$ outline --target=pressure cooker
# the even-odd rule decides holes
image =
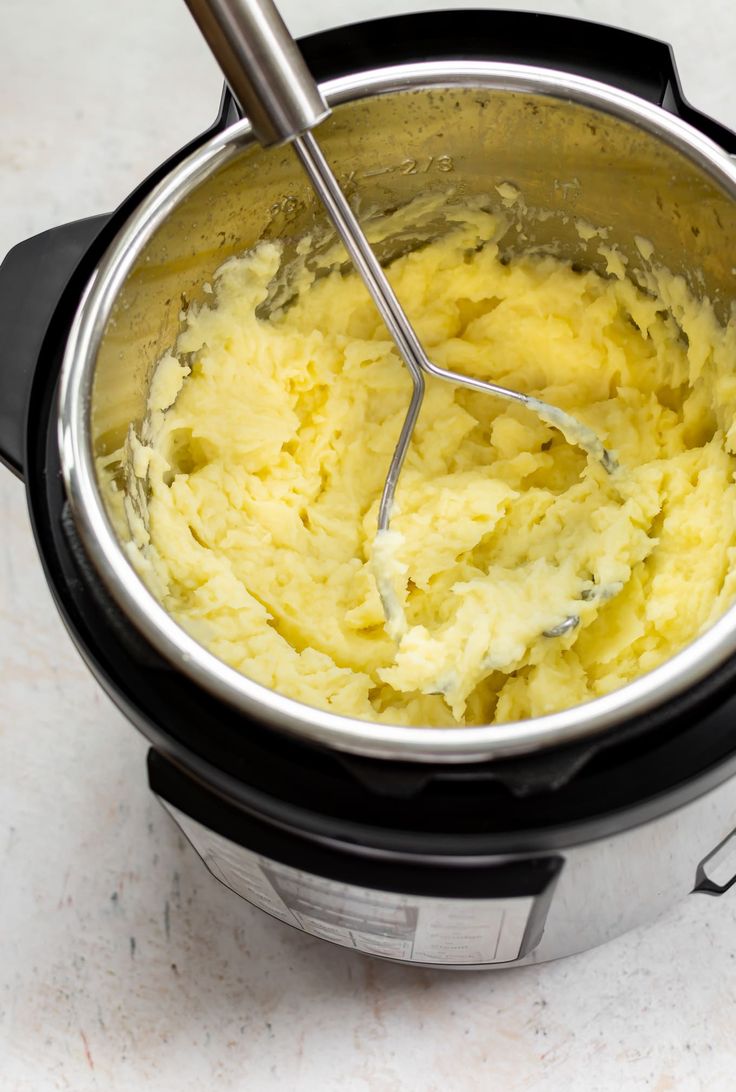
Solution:
[[[375,956],[436,967],[506,967],[552,959],[593,946],[657,916],[685,893],[722,895],[736,882],[736,608],[661,667],[619,690],[571,710],[512,724],[446,729],[369,724],[308,707],[257,684],[216,659],[180,628],[151,594],[127,560],[125,527],[113,516],[97,478],[96,459],[118,446],[130,425],[142,419],[152,367],[175,340],[182,306],[197,302],[218,265],[264,238],[297,239],[321,217],[289,147],[260,149],[226,89],[214,124],[149,176],[116,211],[47,231],[13,248],[0,269],[0,447],[5,464],[24,479],[36,542],[56,605],[83,658],[103,688],[149,741],[149,784],[217,879],[277,919],[314,936]],[[725,322],[736,294],[736,136],[686,103],[667,45],[612,28],[550,16],[474,10],[402,16],[331,30],[301,40],[302,50],[334,113],[318,132],[327,155],[357,207],[391,209],[427,192],[489,193],[506,181],[551,215],[528,227],[527,244],[594,266],[598,258],[574,229],[575,220],[604,224],[622,253],[635,255],[635,236],[651,238],[664,264],[709,298]]]

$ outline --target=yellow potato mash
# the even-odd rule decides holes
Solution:
[[[504,219],[475,205],[450,211],[451,226],[441,238],[394,261],[388,274],[425,346],[438,364],[522,390],[566,410],[594,429],[621,464],[613,475],[522,406],[431,380],[397,494],[389,533],[375,541],[378,499],[411,393],[408,376],[360,280],[345,264],[318,278],[302,261],[289,305],[256,314],[280,277],[281,248],[270,241],[220,267],[207,304],[190,309],[174,350],[160,362],[151,385],[148,416],[140,437],[130,436],[128,452],[145,499],[146,520],[128,499],[135,563],[172,616],[218,657],[255,681],[309,705],[369,720],[432,726],[511,721],[565,709],[620,687],[670,657],[721,615],[736,597],[736,487],[734,483],[736,331],[719,326],[708,303],[695,301],[681,279],[649,269],[633,284],[619,255],[602,247],[609,273],[581,271],[552,256],[498,257]],[[397,608],[390,626],[385,620],[375,578],[385,581]],[[580,624],[560,638],[543,635],[572,615]]]

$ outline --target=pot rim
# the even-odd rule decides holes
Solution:
[[[175,206],[208,176],[255,143],[248,120],[242,120],[205,142],[153,189],[122,228],[91,275],[73,321],[63,358],[59,404],[58,439],[64,484],[79,535],[98,575],[124,614],[168,662],[218,698],[263,723],[307,742],[373,758],[434,763],[478,762],[534,752],[598,736],[629,719],[647,714],[701,681],[736,652],[736,605],[730,608],[711,628],[662,665],[611,693],[558,713],[503,724],[456,728],[411,727],[363,721],[311,707],[261,685],[216,658],[175,622],[137,574],[118,540],[98,488],[91,441],[90,410],[97,352],[116,298],[138,254]],[[488,61],[430,61],[376,68],[323,82],[320,87],[330,106],[380,94],[465,86],[537,94],[597,109],[635,125],[674,148],[696,164],[736,200],[736,163],[722,148],[685,121],[632,94],[594,80],[536,66]]]

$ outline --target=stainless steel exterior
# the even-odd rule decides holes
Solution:
[[[429,729],[370,724],[316,710],[274,693],[224,665],[181,630],[136,575],[122,547],[128,531],[116,523],[98,484],[94,459],[118,448],[130,423],[142,420],[152,366],[178,335],[181,304],[204,299],[202,286],[224,260],[264,238],[283,237],[288,247],[307,230],[322,224],[322,215],[290,149],[259,149],[245,121],[211,140],[177,168],[141,205],[96,269],[76,316],[64,361],[59,439],[66,487],[80,535],[101,580],[135,626],[176,667],[223,700],[285,732],[346,751],[401,760],[469,762],[538,750],[553,744],[593,736],[688,689],[736,652],[736,610],[732,609],[704,635],[664,665],[621,690],[574,709],[521,723],[463,729]],[[635,236],[650,238],[662,263],[685,277],[695,292],[706,292],[724,317],[730,312],[736,244],[736,164],[708,138],[665,111],[608,86],[546,70],[500,63],[436,62],[373,71],[327,83],[321,88],[334,113],[320,130],[321,142],[341,181],[363,212],[401,205],[420,192],[493,195],[500,182],[514,182],[529,205],[551,211],[549,220],[525,224],[526,242],[602,268],[602,257],[575,231],[576,218],[609,227],[609,238],[635,266],[640,262]]]
[[[592,948],[661,915],[695,886],[699,865],[736,827],[736,786],[733,778],[689,804],[655,820],[607,838],[561,849],[563,864],[544,914],[542,938],[521,958],[515,958],[523,942],[534,899],[519,898],[464,900],[381,892],[310,875],[300,870],[271,862],[207,829],[166,802],[162,801],[213,874],[234,891],[277,918],[318,937],[382,958],[453,969],[508,967],[547,961]],[[307,892],[301,906],[286,895],[286,905],[278,893],[284,888]],[[724,887],[736,870],[736,860],[732,857],[717,878]],[[475,864],[493,866],[519,857],[475,858]],[[431,859],[442,868],[442,858]],[[359,856],[361,847],[349,847]]]

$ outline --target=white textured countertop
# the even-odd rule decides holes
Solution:
[[[375,962],[305,937],[256,911],[214,881],[148,792],[144,768],[146,745],[100,692],[71,645],[53,608],[34,549],[21,483],[0,474],[0,1092],[241,1089],[347,1090],[351,1092],[569,1090],[730,1090],[736,1087],[736,894],[719,900],[692,896],[655,924],[595,951],[548,966],[488,974],[431,973]],[[208,123],[217,109],[220,80],[180,0],[35,0],[0,0],[0,256],[19,239],[57,223],[112,208],[145,173]],[[685,92],[697,106],[736,128],[736,8],[719,0],[679,4],[664,0],[559,0],[535,5],[539,9],[620,24],[674,42]],[[368,0],[283,1],[294,32],[400,10],[451,5]]]

